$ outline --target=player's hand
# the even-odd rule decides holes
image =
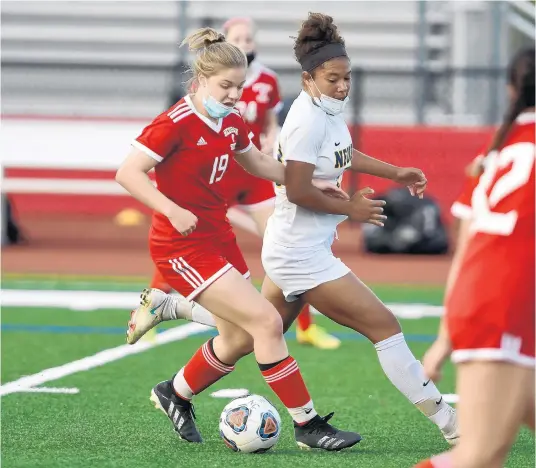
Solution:
[[[317,179],[312,179],[312,185],[316,187],[326,195],[336,198],[346,200],[350,199],[349,195],[343,190],[335,184],[332,183],[325,180]]]
[[[394,181],[402,185],[407,186],[412,196],[418,195],[417,196],[422,199],[427,185],[427,180],[424,174],[420,169],[414,168],[399,168],[396,175]]]
[[[482,155],[480,155],[472,161],[465,169],[465,172],[468,177],[476,178],[480,177],[484,170],[484,165],[485,157]]]
[[[187,210],[181,208],[177,206],[173,211],[168,217],[169,220],[175,229],[179,232],[184,236],[187,236],[193,232],[196,228],[198,222],[198,218],[191,212]]]
[[[426,377],[436,382],[437,382],[441,379],[442,375],[441,371],[445,362],[451,353],[451,347],[449,341],[443,338],[438,338],[432,345],[425,354],[423,358],[423,366]]]
[[[383,213],[383,206],[385,206],[386,202],[382,200],[371,200],[366,196],[371,195],[375,192],[369,187],[367,187],[354,194],[349,203],[350,205],[348,215],[351,220],[372,224],[382,227],[384,226],[384,221],[388,218]]]

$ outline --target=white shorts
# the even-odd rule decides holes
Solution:
[[[309,247],[289,247],[283,246],[271,240],[269,236],[265,236],[262,251],[262,261],[264,269],[269,278],[282,290],[286,300],[290,302],[297,300],[298,296],[319,285],[345,276],[350,270],[341,260],[333,255],[331,248],[333,238],[320,245]]]

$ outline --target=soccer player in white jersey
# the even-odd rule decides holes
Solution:
[[[286,164],[285,185],[276,189],[276,209],[268,223],[262,250],[262,262],[267,275],[262,292],[277,308],[286,322],[294,318],[304,303],[309,303],[333,320],[366,336],[375,346],[381,366],[392,383],[441,430],[448,442],[455,442],[458,437],[455,410],[447,404],[433,382],[426,378],[421,364],[414,356],[407,345],[399,323],[391,311],[331,251],[338,224],[348,218],[383,226],[382,209],[365,197],[373,192],[367,188],[360,191],[349,201],[327,197],[316,192],[311,184],[313,177],[340,183],[345,169],[393,180],[407,187],[421,197],[427,182],[421,170],[410,168],[399,168],[370,157],[354,149],[349,131],[344,119],[343,112],[351,88],[351,69],[344,42],[330,16],[311,13],[300,29],[294,48],[295,55],[302,68],[302,91],[291,107],[280,134],[280,159]]]
[[[458,439],[456,412],[444,400],[433,382],[425,376],[422,366],[409,349],[396,317],[331,251],[338,224],[348,218],[381,226],[385,218],[382,207],[386,202],[366,198],[374,192],[368,187],[355,194],[349,201],[323,195],[312,186],[313,178],[340,183],[346,169],[393,180],[408,187],[412,193],[421,196],[426,186],[426,179],[420,169],[396,167],[365,155],[353,148],[351,137],[343,116],[351,85],[351,69],[344,43],[331,17],[312,12],[300,29],[294,48],[296,58],[302,68],[302,92],[292,105],[280,134],[280,159],[285,165],[285,187],[277,188],[275,212],[269,220],[263,243],[262,260],[267,274],[261,292],[279,310],[286,330],[297,316],[305,303],[311,304],[329,318],[366,336],[375,345],[380,363],[386,375],[397,389],[430,420],[438,426],[446,440],[453,445]],[[157,317],[144,320],[143,328],[150,329],[153,323],[167,319],[165,310],[173,309],[172,318],[184,318],[202,321],[192,315],[191,307],[179,298],[168,298],[158,313],[159,304],[151,302],[145,309],[155,308]]]

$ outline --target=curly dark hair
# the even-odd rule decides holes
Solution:
[[[313,50],[331,43],[339,43],[344,45],[345,41],[340,35],[332,17],[321,13],[314,13],[310,12],[307,20],[304,21],[298,33],[298,37],[295,37],[294,50],[295,57],[298,62],[307,54]]]

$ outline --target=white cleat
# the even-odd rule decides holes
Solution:
[[[459,436],[457,420],[457,414],[455,409],[449,406],[450,410],[450,416],[449,421],[447,425],[441,429],[441,431],[445,439],[449,444],[453,446],[457,444],[459,440]]]
[[[142,291],[140,298],[140,306],[136,309],[131,311],[131,315],[126,334],[126,340],[128,344],[134,344],[150,330],[163,321],[163,312],[165,303],[168,295],[159,289],[147,288]]]

